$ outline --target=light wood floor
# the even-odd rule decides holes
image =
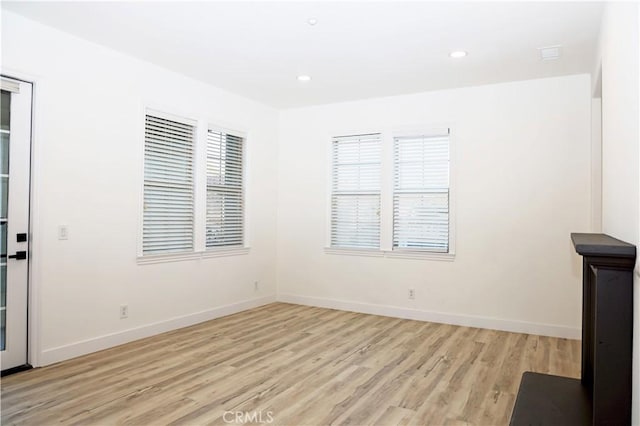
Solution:
[[[120,424],[161,425],[237,424],[245,422],[284,425],[373,424],[384,425],[400,424],[439,425],[452,424],[503,425],[508,423],[522,372],[527,370],[578,377],[581,350],[578,341],[422,322],[277,303],[135,342],[44,368],[32,370],[3,378],[1,384],[1,424],[51,425],[56,424],[103,425]]]

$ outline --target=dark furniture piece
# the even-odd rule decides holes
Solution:
[[[534,425],[629,425],[631,421],[633,292],[633,273],[636,255],[635,246],[603,234],[570,234],[577,253],[583,256],[582,364],[581,379],[576,379],[530,372],[524,372],[510,422],[511,426]]]

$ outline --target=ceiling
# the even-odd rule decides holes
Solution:
[[[3,8],[84,38],[146,60],[241,95],[281,108],[285,108],[484,84],[592,72],[602,11],[602,3],[582,2],[268,2],[1,2]],[[538,47],[561,45],[561,58],[554,61],[541,61]],[[468,57],[453,60],[448,54],[453,50],[466,50]],[[311,75],[312,81],[302,83],[295,78],[301,74]],[[317,19],[317,25],[309,25],[310,18]]]

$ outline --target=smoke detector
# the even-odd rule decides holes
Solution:
[[[556,60],[560,57],[561,51],[561,45],[556,45],[554,46],[542,47],[538,48],[539,51],[541,56],[541,60],[545,61]]]

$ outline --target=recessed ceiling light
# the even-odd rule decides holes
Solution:
[[[307,21],[308,24],[312,26],[316,25],[318,22],[318,20],[314,18],[309,18]]]
[[[452,58],[462,58],[468,55],[466,51],[452,51],[449,56]]]
[[[311,80],[311,77],[308,75],[299,75],[297,78],[297,80],[303,82],[307,82]]]

